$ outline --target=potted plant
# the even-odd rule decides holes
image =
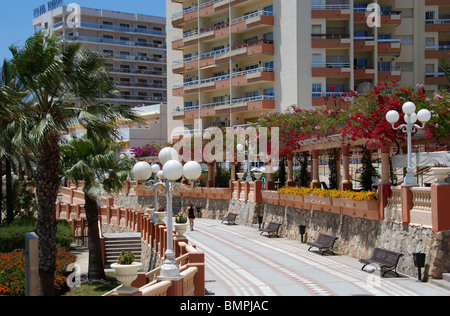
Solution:
[[[435,165],[431,170],[437,181],[436,184],[444,185],[448,185],[448,183],[444,181],[448,178],[448,176],[450,172],[450,167],[444,164],[438,164],[440,163],[436,164]]]
[[[166,210],[164,206],[160,206],[162,207],[159,207],[157,211],[155,212],[156,218],[157,216],[158,223],[163,223],[163,219],[165,218],[167,214]]]
[[[236,173],[240,181],[243,181],[244,179],[245,173],[243,172],[239,172],[241,173]]]
[[[177,239],[186,239],[186,237],[184,235],[184,234],[187,230],[188,225],[186,216],[181,212],[181,214],[175,218],[174,228],[178,235]]]
[[[262,177],[263,174],[261,172],[258,172],[254,173],[254,175],[257,181],[259,181]]]
[[[111,268],[115,269],[116,273],[116,277],[118,281],[122,283],[122,286],[117,289],[118,294],[124,294],[131,295],[138,292],[138,289],[131,286],[132,283],[137,279],[138,273],[142,266],[142,263],[138,262],[135,262],[135,255],[131,251],[127,252],[123,250],[121,254],[118,258],[117,263],[112,264]]]

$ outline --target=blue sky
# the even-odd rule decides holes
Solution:
[[[9,51],[9,46],[13,44],[17,46],[22,46],[27,38],[33,34],[33,9],[47,3],[48,0],[2,0],[2,8],[0,11],[0,64],[4,58],[10,59],[11,55]],[[81,6],[99,9],[104,9],[128,12],[133,13],[147,14],[157,16],[166,16],[166,0],[77,0],[64,0],[65,5],[72,3],[77,3]]]

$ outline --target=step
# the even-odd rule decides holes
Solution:
[[[109,265],[116,262],[122,251],[131,251],[135,256],[137,261],[141,261],[141,251],[142,253],[141,244],[141,237],[140,233],[115,233],[111,234],[104,234],[105,242],[105,265]]]
[[[431,279],[430,282],[431,283],[445,289],[450,291],[450,273],[443,273],[442,275],[442,279]]]

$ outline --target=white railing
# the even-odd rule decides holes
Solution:
[[[385,219],[391,221],[397,222],[401,222],[402,220],[402,216],[401,211],[402,213],[401,196],[401,188],[402,187],[399,186],[395,187],[391,187],[391,195],[387,200],[387,205],[385,208]]]
[[[312,68],[350,68],[350,63],[344,62],[346,63],[312,63]]]
[[[350,4],[335,4],[331,5],[312,5],[312,10],[345,10],[350,9]]]
[[[238,18],[234,19],[231,21],[231,25],[236,24],[249,19],[261,16],[273,16],[273,12],[269,11],[257,11]]]
[[[411,188],[413,196],[413,207],[410,211],[410,223],[414,225],[421,225],[429,227],[433,226],[432,225],[432,209],[431,192],[431,188],[423,187]]]
[[[431,200],[431,188],[425,187],[418,187],[416,188],[412,188],[411,190],[413,194],[413,206],[412,210],[420,211],[425,212],[431,212],[432,205]]]

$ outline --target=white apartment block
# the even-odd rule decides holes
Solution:
[[[124,140],[133,146],[141,146],[153,141],[160,143],[167,139],[167,71],[166,40],[166,19],[162,17],[94,9],[82,7],[60,6],[47,12],[35,13],[36,16],[33,21],[35,32],[39,30],[46,30],[69,42],[79,42],[89,49],[102,53],[107,57],[107,65],[110,78],[115,84],[117,88],[117,92],[104,99],[105,103],[135,108],[147,109],[157,104],[160,111],[156,120],[158,126],[155,125],[155,114],[149,115],[148,126],[142,126],[142,130],[138,127],[132,126],[128,129],[121,129],[122,133],[128,135]],[[137,140],[132,137],[136,133],[140,135]]]
[[[273,111],[283,111],[295,104],[303,108],[328,105],[324,97],[352,90],[363,91],[365,87],[382,81],[395,82],[404,86],[414,86],[419,83],[424,84],[426,89],[436,91],[448,85],[439,66],[439,60],[450,51],[450,0],[257,0],[166,0],[167,7],[168,69],[168,115],[169,135],[172,128],[178,126],[196,129],[195,120],[202,119],[203,128],[211,126],[235,126],[254,121],[262,113]],[[381,9],[377,19],[380,23],[379,27],[371,27],[367,19],[372,13],[366,9],[373,2]]]
[[[90,49],[105,54],[108,58],[108,68],[111,79],[118,86],[119,93],[109,97],[107,102],[123,105],[130,107],[145,106],[167,102],[166,37],[165,24],[166,18],[138,14],[134,14],[105,10],[100,10],[81,7],[77,13],[73,7],[61,6],[36,17],[33,21],[35,31],[43,29],[56,34],[69,42],[80,42]]]

